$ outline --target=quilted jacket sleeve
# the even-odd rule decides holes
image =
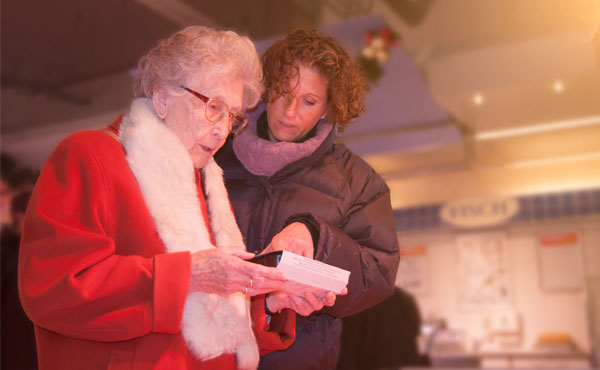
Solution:
[[[339,227],[316,215],[312,215],[319,225],[319,240],[316,252],[315,259],[351,271],[348,286],[348,295],[338,297],[335,305],[324,309],[324,312],[336,317],[342,317],[354,314],[378,303],[384,299],[392,295],[400,257],[388,187],[383,185],[380,191],[371,194],[371,199],[367,198],[356,202],[349,212],[343,225]],[[364,192],[361,196],[369,196],[369,192]]]

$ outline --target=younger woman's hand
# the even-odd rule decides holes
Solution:
[[[316,292],[307,292],[302,296],[292,294],[281,291],[277,291],[268,294],[266,298],[266,303],[269,311],[274,312],[278,311],[284,308],[289,308],[303,316],[308,316],[313,312],[321,310],[324,306],[334,306],[336,299],[336,294],[333,292],[320,291]],[[339,294],[343,295],[347,294],[347,287]]]
[[[269,244],[262,253],[273,251],[284,250],[312,259],[314,258],[314,247],[311,234],[307,227],[302,222],[293,222],[280,231],[277,235],[275,235]]]

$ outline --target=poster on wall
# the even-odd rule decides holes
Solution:
[[[540,282],[542,290],[551,292],[554,291],[563,291],[580,290],[583,285],[583,261],[579,235],[575,232],[563,232],[559,233],[549,233],[538,236],[538,251]]]
[[[491,232],[487,233],[467,234],[457,236],[455,242],[457,254],[457,296],[459,300],[459,307],[464,310],[475,311],[486,310],[492,308],[510,306],[511,289],[510,272],[510,257],[506,235],[502,232]]]
[[[400,251],[401,259],[396,280],[396,286],[400,287],[417,296],[422,296],[427,294],[429,287],[427,252],[426,246],[422,244],[415,244],[411,245],[400,246]]]

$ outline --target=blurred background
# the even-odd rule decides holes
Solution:
[[[364,68],[371,86],[365,114],[337,138],[375,167],[390,186],[403,258],[397,280],[398,289],[414,298],[418,307],[416,348],[430,366],[598,368],[600,330],[600,0],[220,0],[215,2],[200,0],[3,0],[1,4],[1,89],[2,225],[17,230],[10,200],[31,187],[46,157],[62,138],[77,130],[103,128],[127,109],[137,60],[161,39],[192,23],[231,29],[250,36],[260,53],[292,26],[315,27],[335,37]],[[398,316],[401,309],[389,307],[377,317]],[[364,364],[352,360],[357,368],[377,368],[374,361]],[[401,333],[402,320],[390,331]],[[4,280],[5,240],[3,236],[3,291]]]

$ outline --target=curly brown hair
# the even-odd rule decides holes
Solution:
[[[353,121],[363,113],[366,94],[368,85],[365,77],[340,44],[330,37],[313,29],[291,28],[288,32],[287,37],[274,43],[262,56],[264,86],[263,100],[270,103],[285,92],[292,90],[291,82],[298,77],[300,63],[317,69],[328,82],[327,92],[328,106],[326,114],[326,120],[336,124],[340,133]]]

